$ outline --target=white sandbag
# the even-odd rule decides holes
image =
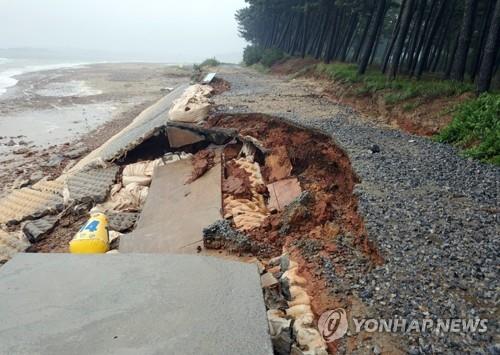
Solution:
[[[95,207],[98,210],[104,213],[111,210],[124,212],[139,211],[142,207],[147,197],[149,189],[147,186],[141,186],[136,183],[132,183],[121,189],[121,184],[115,184],[112,188],[109,200]]]
[[[148,186],[151,184],[152,178],[148,176],[123,176],[122,178],[122,182],[124,186],[126,186],[130,184],[135,183],[142,186]]]
[[[151,161],[147,161],[130,164],[125,167],[123,171],[123,176],[152,176],[155,168],[164,164],[161,158]]]
[[[199,122],[208,117],[211,105],[209,97],[213,90],[212,86],[196,84],[188,87],[179,99],[175,100],[169,112],[169,120],[172,121],[194,123]]]
[[[142,186],[149,186],[151,182],[151,178],[153,174],[155,168],[164,164],[161,158],[151,161],[145,161],[127,165],[124,169],[122,175],[122,182],[124,186],[128,186],[130,184],[135,183]]]

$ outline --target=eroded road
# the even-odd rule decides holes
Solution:
[[[332,251],[327,258],[319,253],[310,253],[308,262],[322,264],[327,284],[340,306],[348,309],[351,315],[360,318],[390,319],[402,317],[408,320],[437,319],[488,319],[486,332],[451,332],[444,334],[411,332],[407,334],[363,333],[340,344],[339,352],[360,353],[383,350],[392,352],[407,351],[413,354],[424,353],[467,353],[477,351],[481,353],[498,353],[500,347],[498,333],[499,249],[498,198],[500,175],[499,168],[460,157],[454,148],[373,124],[349,108],[337,105],[325,99],[314,84],[305,80],[293,80],[260,74],[247,69],[226,67],[220,69],[220,75],[231,84],[231,90],[214,97],[219,110],[228,113],[246,113],[257,112],[286,118],[331,134],[348,153],[354,170],[362,181],[356,188],[361,213],[370,239],[375,245],[384,261],[381,265],[368,270],[360,267],[362,263],[339,257]]]

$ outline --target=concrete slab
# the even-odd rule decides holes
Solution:
[[[60,217],[57,216],[46,216],[46,217],[39,219],[27,222],[22,229],[23,232],[30,242],[33,243],[37,242],[43,239],[47,233],[49,233],[55,226]]]
[[[109,229],[120,232],[124,232],[129,230],[133,228],[136,223],[140,213],[128,212],[120,212],[118,213],[112,213],[108,215]]]
[[[98,148],[79,161],[70,171],[70,173],[80,170],[97,159],[101,159],[105,161],[113,161],[118,159],[132,149],[151,137],[163,127],[165,126],[168,118],[168,112],[172,105],[173,101],[180,97],[189,84],[182,84],[171,92],[143,111],[136,117],[132,123],[114,136]]]
[[[215,72],[210,72],[212,73],[209,73],[203,78],[202,83],[205,84],[210,84],[213,80],[215,78],[216,74]]]
[[[98,354],[242,354],[257,355],[273,353],[271,345],[259,276],[255,265],[220,260],[209,257],[181,255],[145,255],[131,254],[99,255],[39,254],[18,254],[0,270],[0,354],[22,354]]]
[[[43,180],[34,184],[31,188],[38,191],[45,192],[49,192],[53,194],[57,194],[62,195],[64,187],[64,181],[60,180]]]
[[[267,186],[269,193],[268,209],[271,210],[275,209],[276,210],[281,211],[289,204],[293,201],[301,194],[302,190],[298,181],[297,178],[292,178],[288,179],[282,180],[268,185]]]
[[[169,144],[171,148],[178,148],[197,143],[205,140],[205,137],[194,132],[190,130],[180,128],[171,126],[167,126],[167,133]]]
[[[132,233],[122,236],[119,249],[123,253],[196,253],[198,246],[202,247],[203,229],[221,218],[222,202],[220,152],[216,158],[216,165],[201,177],[190,184],[185,184],[193,169],[191,159],[182,160],[157,168],[154,173],[152,183],[144,206],[136,228]]]
[[[80,171],[73,175],[68,177],[66,182],[69,193],[69,198],[78,202],[85,201],[93,201],[99,203],[105,200],[116,178],[119,168],[116,166],[112,166],[104,169],[92,169],[85,171]]]
[[[23,221],[29,219],[39,218],[47,214],[57,212],[63,210],[63,199],[61,195],[46,191],[39,191],[29,188],[23,188],[21,189],[15,190],[4,198],[0,200],[0,224],[4,223],[9,224],[15,224]]]

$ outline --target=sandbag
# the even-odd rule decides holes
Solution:
[[[151,161],[147,161],[130,164],[125,167],[123,171],[123,176],[147,176],[151,177],[153,174],[155,168],[164,164],[161,158],[155,160]]]
[[[199,122],[208,117],[211,104],[209,98],[209,97],[213,90],[212,86],[196,84],[188,87],[179,99],[175,100],[169,112],[169,121],[194,123]]]
[[[136,183],[131,183],[123,188],[122,188],[121,184],[115,184],[111,190],[111,192],[109,200],[102,204],[96,206],[96,210],[103,211],[119,211],[124,212],[139,211],[142,207],[147,197],[149,189],[147,186],[142,186]]]
[[[149,186],[151,183],[152,176],[155,168],[164,164],[162,159],[157,159],[152,161],[145,161],[127,165],[124,169],[122,175],[122,182],[124,186],[134,183],[143,186]]]

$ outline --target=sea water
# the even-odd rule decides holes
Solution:
[[[33,59],[11,58],[0,58],[0,96],[4,94],[7,90],[7,89],[16,85],[18,81],[15,77],[25,73],[71,67],[76,67],[91,63],[77,62],[63,62],[55,60],[43,59]],[[80,83],[76,84],[80,86]]]

